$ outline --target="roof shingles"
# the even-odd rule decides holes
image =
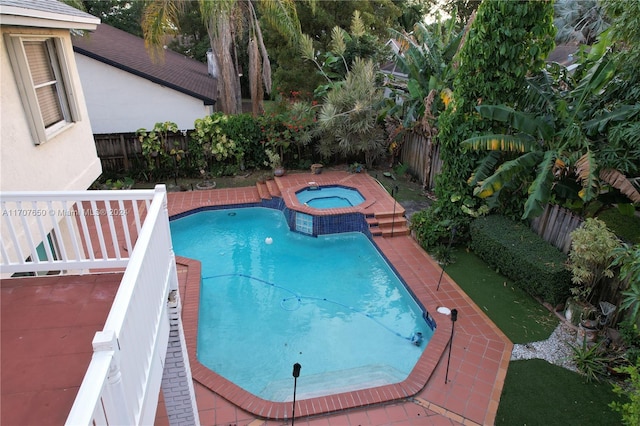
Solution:
[[[74,50],[78,53],[160,84],[202,100],[208,105],[214,104],[217,98],[217,80],[208,75],[208,65],[169,50],[165,50],[163,59],[154,62],[145,47],[144,39],[105,24],[100,24],[95,32],[78,35],[74,35],[72,39]]]

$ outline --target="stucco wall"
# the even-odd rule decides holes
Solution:
[[[101,173],[101,164],[96,152],[92,129],[84,100],[80,79],[78,75],[68,30],[21,28],[3,27],[0,42],[0,91],[1,95],[0,110],[0,190],[5,191],[30,190],[86,190]],[[40,34],[61,37],[64,41],[64,51],[68,62],[72,86],[75,93],[79,116],[79,120],[43,144],[35,145],[9,57],[4,33],[9,31],[13,33]]]
[[[179,129],[193,129],[195,119],[204,117],[212,112],[211,107],[205,106],[203,101],[106,64],[80,54],[75,55],[93,128],[94,134],[133,132],[140,128],[152,129],[157,122],[170,121],[176,123]]]

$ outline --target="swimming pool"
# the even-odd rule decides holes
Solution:
[[[198,358],[202,364],[255,395],[270,401],[286,401],[291,399],[291,367],[296,361],[303,365],[298,385],[298,398],[305,398],[399,382],[406,378],[423,351],[433,331],[422,317],[422,311],[365,235],[352,233],[314,238],[290,232],[281,211],[261,208],[238,209],[201,212],[171,222],[175,253],[202,261],[202,276],[197,351]],[[423,333],[426,341],[419,348],[408,340],[417,330]]]
[[[313,208],[320,209],[348,207],[356,206],[362,203],[365,199],[359,191],[353,188],[337,185],[327,185],[325,186],[312,185],[295,193],[299,202]]]

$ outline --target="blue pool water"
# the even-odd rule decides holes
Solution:
[[[292,365],[297,362],[303,365],[296,390],[299,399],[395,383],[405,379],[421,355],[433,332],[424,319],[422,311],[370,241],[360,233],[335,234],[316,238],[289,231],[281,211],[262,208],[242,208],[238,209],[199,212],[170,222],[175,254],[201,260],[202,276],[198,331],[197,356],[202,364],[255,395],[271,401],[289,401],[292,397]],[[426,337],[421,347],[413,345],[409,339],[418,330]]]
[[[340,186],[316,186],[303,189],[295,194],[301,204],[305,204],[311,207],[319,209],[336,208],[357,206],[364,201],[364,197],[356,189]]]

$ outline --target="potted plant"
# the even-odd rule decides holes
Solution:
[[[598,302],[598,298],[608,284],[608,279],[611,279],[614,275],[611,265],[613,257],[613,250],[620,245],[617,238],[607,227],[605,223],[597,219],[587,218],[582,225],[571,232],[572,243],[567,266],[572,275],[571,279],[574,286],[570,289],[572,296],[567,302],[565,317],[572,323],[576,325],[585,320],[591,319],[598,311],[593,304]]]
[[[200,169],[200,173],[202,180],[203,181],[196,183],[196,188],[200,190],[213,189],[216,187],[216,182],[211,180],[211,176],[208,172],[203,169]]]
[[[321,164],[316,163],[311,165],[311,170],[313,174],[321,174],[323,167],[323,165]]]
[[[349,166],[349,171],[352,173],[361,173],[363,169],[363,165],[357,162],[355,162]]]
[[[266,147],[265,152],[266,156],[267,154],[268,161],[265,162],[265,164],[271,167],[273,171],[274,176],[282,176],[285,174],[285,170],[282,164],[281,158],[279,154],[271,149]]]

